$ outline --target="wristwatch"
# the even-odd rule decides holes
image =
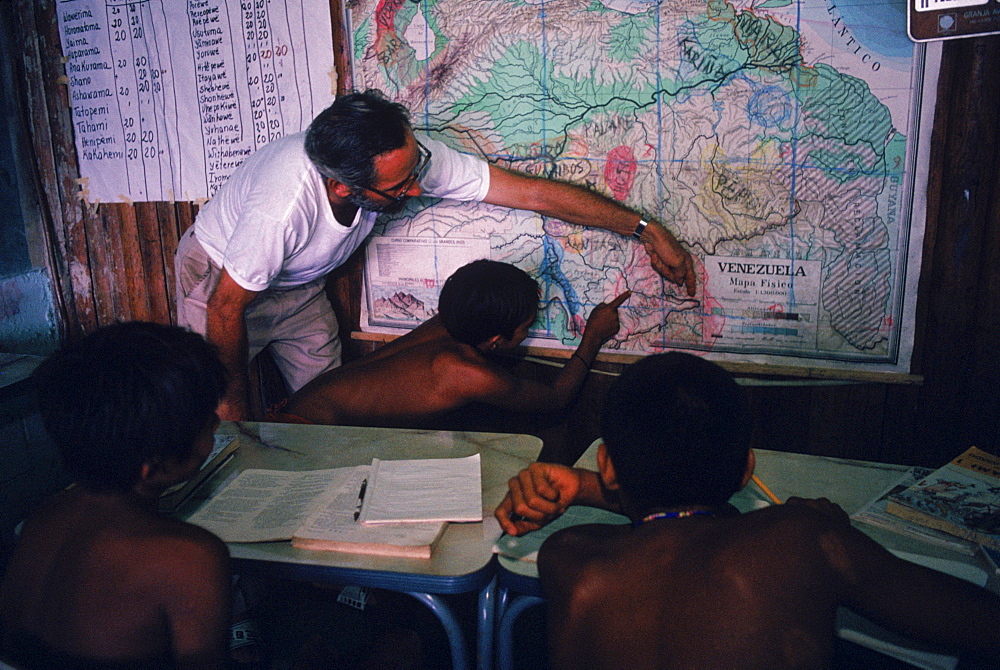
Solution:
[[[644,220],[640,219],[638,223],[636,228],[632,234],[635,239],[640,240],[643,232],[648,224],[648,222]]]

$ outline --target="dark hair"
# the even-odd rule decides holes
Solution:
[[[175,326],[130,321],[105,327],[55,353],[34,371],[38,402],[45,429],[59,449],[67,471],[78,482],[103,490],[128,491],[138,480],[142,463],[158,463],[171,458],[182,461],[192,457],[195,439],[212,418],[226,387],[227,373],[213,346],[200,335]]]
[[[497,334],[510,339],[518,327],[537,313],[539,296],[537,282],[522,270],[510,264],[488,260],[477,260],[459,268],[446,280],[439,297],[438,310],[444,327],[457,341],[476,346]]]
[[[338,96],[336,100],[310,123],[305,138],[305,151],[322,175],[354,187],[369,187],[375,182],[374,157],[404,146],[410,126],[408,111],[403,105],[389,101],[377,89]]]
[[[630,366],[610,387],[602,417],[603,438],[623,493],[638,509],[695,504],[723,504],[739,489],[746,466],[750,428],[742,391],[730,374],[716,364],[689,354],[672,352],[647,357]]]

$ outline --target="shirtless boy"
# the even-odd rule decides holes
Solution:
[[[439,313],[409,333],[384,346],[359,361],[323,373],[292,396],[281,414],[271,416],[274,421],[326,424],[410,425],[416,420],[432,418],[476,401],[516,411],[555,411],[568,405],[581,385],[601,346],[619,331],[618,307],[631,295],[628,290],[609,303],[594,307],[578,348],[551,384],[518,378],[487,358],[491,352],[513,349],[525,339],[538,310],[538,285],[528,274],[509,264],[480,259],[460,268],[444,283],[439,300]]]
[[[537,564],[549,607],[550,654],[553,668],[822,668],[830,664],[836,606],[843,605],[906,636],[983,655],[990,664],[1000,660],[1000,636],[996,635],[1000,598],[986,590],[898,558],[853,527],[843,510],[826,500],[790,499],[787,504],[741,515],[726,501],[750,479],[755,461],[747,446],[749,420],[737,385],[721,367],[684,353],[651,356],[630,367],[610,389],[601,425],[605,442],[598,450],[598,473],[538,462],[510,481],[510,492],[496,513],[504,529],[515,534],[539,527],[574,503],[604,506],[625,513],[634,523],[625,526],[589,525],[560,530],[543,544]]]
[[[106,327],[53,355],[35,370],[41,414],[47,431],[59,449],[75,484],[41,506],[26,522],[0,588],[0,658],[18,669],[89,668],[227,668],[231,599],[229,559],[225,544],[206,530],[157,514],[159,494],[196,473],[213,446],[213,433],[218,423],[215,410],[226,388],[226,371],[213,349],[201,336],[175,327],[144,323],[126,323]]]

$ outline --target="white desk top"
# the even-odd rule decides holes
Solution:
[[[186,518],[204,500],[240,471],[251,468],[290,470],[311,470],[370,464],[372,458],[411,459],[435,457],[448,458],[481,454],[483,505],[490,514],[506,493],[508,479],[534,460],[542,447],[542,441],[534,436],[494,433],[448,432],[402,429],[223,422],[218,433],[235,434],[239,443],[232,459],[208,479],[180,509],[178,513]],[[493,537],[484,537],[483,523],[450,524],[430,560],[304,550],[291,547],[291,542],[233,543],[228,547],[236,562],[251,561],[285,570],[302,569],[303,578],[341,580],[348,578],[355,583],[411,591],[454,593],[479,587],[465,584],[490,564]]]

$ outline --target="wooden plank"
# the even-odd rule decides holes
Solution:
[[[140,217],[142,212],[152,207],[152,203],[123,203],[114,205],[119,210],[119,236],[121,247],[121,256],[115,259],[114,270],[118,275],[116,283],[123,288],[123,295],[131,320],[150,321],[151,317],[150,294],[158,289],[150,283],[151,278],[148,274],[141,241],[145,234],[141,227]]]
[[[174,256],[180,236],[180,216],[182,210],[191,211],[186,203],[170,203],[160,202],[155,204],[158,223],[159,243],[161,254],[161,271],[163,276],[165,304],[166,310],[164,323],[176,324],[175,283]]]
[[[98,315],[99,325],[104,326],[119,321],[131,321],[132,317],[122,268],[118,267],[122,254],[120,217],[122,205],[109,203],[101,205],[98,209],[100,216],[92,217],[85,217],[85,227],[87,232],[89,265]]]
[[[879,460],[885,462],[912,465],[928,465],[927,456],[922,448],[922,444],[914,439],[913,430],[918,415],[918,403],[923,387],[894,385],[885,389],[885,397],[882,407],[882,425],[879,432],[879,452],[871,455],[870,460]]]
[[[943,51],[939,73],[936,106],[930,147],[925,225],[920,276],[918,280],[918,299],[915,311],[915,332],[911,371],[920,374],[923,370],[924,341],[929,315],[928,292],[931,288],[931,277],[934,271],[934,251],[940,213],[940,200],[942,188],[942,172],[939,168],[943,160],[951,110],[948,100],[959,65],[952,50],[948,49]]]
[[[345,6],[343,0],[330,0],[329,4],[331,16],[332,38],[334,54],[334,65],[337,77],[337,83],[336,92],[339,93],[353,90],[353,82],[350,65],[351,57],[349,50],[350,40],[346,33],[345,18]]]
[[[199,210],[199,206],[192,202],[176,202],[175,206],[177,217],[177,241],[184,232],[193,224]],[[176,250],[176,242],[173,249]]]
[[[830,456],[848,458],[856,454],[876,454],[880,450],[878,445],[886,384],[850,384],[844,385],[814,387],[810,389],[809,442],[817,453]]]
[[[796,386],[754,386],[746,387],[749,411],[754,420],[754,432],[751,438],[751,447],[802,453],[814,453],[818,451],[809,443],[810,433],[807,419],[810,409],[810,399],[808,389]]]
[[[965,339],[971,363],[965,383],[968,401],[962,404],[962,424],[967,432],[962,443],[953,445],[955,455],[972,443],[987,448],[1000,447],[1000,395],[996,390],[1000,382],[1000,356],[997,345],[997,334],[1000,330],[1000,250],[1000,172],[995,168],[980,175],[979,198],[984,217],[984,232],[981,252],[978,261],[978,279],[972,307],[975,315],[974,327]],[[977,98],[977,107],[969,111],[988,122],[980,139],[980,149],[984,165],[1000,165],[1000,131],[997,127],[1000,116],[1000,92],[994,84],[986,87]],[[1000,37],[977,44],[979,69],[976,76],[995,81],[996,64],[1000,62]]]
[[[95,319],[83,325],[85,332],[108,322],[107,312],[103,311],[91,264],[94,239],[89,233],[91,229],[100,226],[100,217],[96,208],[86,204],[83,198],[87,186],[80,179],[72,122],[68,88],[61,52],[55,8],[47,4],[39,5],[39,12],[46,12],[45,21],[39,20],[37,26],[40,30],[46,64],[46,105],[55,158],[57,192],[67,239],[72,245],[69,250],[71,261],[70,275],[78,310],[86,316],[91,308]]]
[[[54,175],[54,160],[49,142],[50,137],[36,121],[47,116],[38,109],[37,90],[40,86],[41,59],[39,55],[38,40],[34,38],[34,16],[19,6],[15,9],[14,3],[0,3],[0,18],[5,28],[5,35],[12,37],[12,43],[4,47],[3,58],[11,57],[12,81],[21,83],[12,93],[15,116],[9,119],[12,133],[28,138],[26,152],[35,169],[29,170],[25,180],[31,182],[32,189],[39,199],[39,222],[28,226],[36,228],[44,246],[43,262],[53,283],[53,292],[60,318],[60,330],[64,332],[68,324],[77,322],[72,306],[72,290],[65,255],[58,252],[65,247],[61,226],[54,224],[52,211],[53,201],[47,193],[54,179],[43,181],[43,175]],[[16,54],[23,54],[23,59],[16,58]]]
[[[147,310],[144,319],[158,323],[170,324],[169,296],[167,278],[165,272],[166,254],[161,242],[161,203],[154,202],[141,202],[134,205],[138,238],[138,243],[144,286],[140,287],[144,294],[144,302]],[[168,217],[166,223],[168,227],[173,224],[171,219],[172,209],[168,206],[164,209]]]

